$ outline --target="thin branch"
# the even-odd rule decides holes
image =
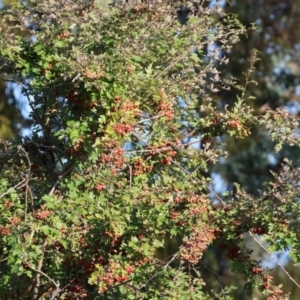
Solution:
[[[137,124],[138,124],[154,120],[159,118],[165,116],[165,114],[160,114],[152,117],[146,118],[148,119],[143,119],[137,122]]]
[[[130,177],[130,189],[132,189],[132,167],[133,166],[129,165]]]
[[[27,266],[33,271],[48,279],[56,288],[57,289],[59,289],[59,283],[57,283],[50,277],[45,273],[44,272],[33,267],[29,265]]]
[[[51,195],[55,192],[56,188],[63,177],[70,173],[73,169],[74,168],[74,164],[73,163],[70,167],[59,176],[58,177],[51,189],[49,195]]]
[[[269,252],[255,236],[250,231],[248,232],[253,239],[266,253],[270,255],[270,256],[282,270],[295,285],[299,288],[300,288],[300,284],[297,283],[293,277],[292,279],[292,277],[280,262]]]
[[[188,50],[187,50],[181,55],[177,58],[172,61],[174,62],[171,62],[168,66],[155,76],[153,77],[156,79],[158,78],[163,74],[174,67],[174,66],[187,56],[190,54],[192,54],[193,49],[195,49],[195,48],[194,44],[191,48],[190,46]]]
[[[40,280],[41,275],[43,275],[41,269],[42,269],[44,258],[44,252],[43,252],[41,258],[39,259],[37,269],[35,269],[36,274],[37,273],[35,277],[34,293],[35,297],[33,298],[37,298],[36,296],[39,294]],[[45,240],[42,246],[43,249],[43,251],[46,246],[47,244],[47,240]],[[47,277],[52,283],[52,280],[46,273],[44,276]],[[33,269],[33,267],[29,267],[32,269]],[[56,282],[55,285],[56,287]]]
[[[214,194],[214,195],[220,202],[223,206],[224,207],[228,206],[227,205],[225,201],[212,189],[208,186],[207,185],[208,190],[213,194]]]
[[[28,164],[27,173],[23,174],[25,173],[22,174],[23,178],[21,181],[14,186],[10,188],[4,193],[1,196],[0,194],[0,199],[11,192],[19,188],[26,186],[26,194],[27,192],[29,179],[30,177],[31,166],[31,162],[27,153],[23,147],[19,146],[18,147],[18,152],[22,152],[26,159]]]
[[[76,81],[81,75],[81,73],[79,73],[73,78],[72,83]]]
[[[22,180],[23,181],[21,181],[14,186],[10,188],[4,193],[1,196],[0,194],[0,199],[11,192],[16,189],[24,186],[28,180],[28,175],[26,174]]]
[[[214,277],[215,277],[219,284],[221,288],[221,293],[225,300],[226,300],[226,296],[224,292],[224,288],[218,276],[207,266],[204,262],[200,260],[200,264],[202,264],[213,276]],[[197,272],[195,269],[193,270]]]
[[[193,172],[190,172],[180,165],[179,163],[172,159],[172,163],[173,163],[186,173],[190,178],[192,173]],[[207,187],[209,191],[215,195],[219,200],[223,206],[227,206],[224,200],[214,191],[208,186],[209,187]],[[194,177],[195,180],[201,183],[201,182],[198,178]]]

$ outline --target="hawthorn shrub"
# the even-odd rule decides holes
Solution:
[[[205,250],[212,244],[225,249],[233,269],[246,273],[245,290],[258,289],[270,299],[287,299],[277,287],[273,286],[270,274],[261,268],[259,262],[251,258],[251,251],[244,243],[244,232],[266,236],[272,251],[292,247],[291,255],[299,263],[299,191],[297,187],[299,172],[287,164],[262,195],[254,199],[237,187],[236,192],[222,197],[211,190],[211,180],[207,174],[208,167],[226,156],[221,141],[228,135],[243,139],[250,135],[252,128],[259,127],[275,140],[278,151],[283,142],[296,143],[298,138],[293,134],[298,125],[297,120],[281,110],[269,111],[264,116],[255,116],[246,103],[246,87],[250,83],[256,57],[253,52],[243,83],[220,74],[216,66],[229,62],[226,54],[246,31],[234,16],[228,15],[219,20],[220,7],[208,8],[203,1],[151,1],[144,3],[133,2],[104,9],[92,1],[46,1],[33,1],[28,5],[20,4],[3,12],[4,25],[1,30],[0,51],[1,70],[9,81],[18,85],[31,109],[31,117],[34,123],[31,135],[1,142],[0,218],[1,268],[0,294],[2,299],[211,299],[213,294],[204,293],[199,263]],[[212,98],[220,89],[238,88],[241,92],[235,106],[222,108]],[[158,259],[157,251],[164,247],[165,239],[176,238],[181,244],[168,259]],[[220,287],[220,293],[212,297],[229,299],[230,288]],[[187,21],[182,22],[177,11],[188,11]],[[27,33],[24,37],[13,34],[16,28]]]

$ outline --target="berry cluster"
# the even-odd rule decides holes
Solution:
[[[249,129],[239,120],[229,120],[227,123],[229,127],[240,130],[242,131],[242,135],[245,137],[249,136],[251,133]]]
[[[203,206],[201,207],[193,207],[189,208],[189,215],[200,215],[206,213],[207,213],[207,208]]]
[[[1,236],[2,234],[4,236],[9,234],[10,232],[10,230],[8,228],[2,227],[0,229]]]
[[[164,159],[163,157],[162,164],[165,165],[170,165],[172,161],[172,158],[170,157],[165,157]]]
[[[59,39],[65,39],[69,37],[70,36],[70,32],[68,30],[64,30],[59,36]]]
[[[77,275],[67,287],[66,290],[65,299],[85,299],[84,296],[87,286],[86,279],[90,277],[94,273],[97,277],[97,282],[100,282],[99,289],[100,293],[104,293],[111,285],[123,283],[128,280],[137,267],[140,267],[148,263],[152,262],[152,260],[146,257],[139,255],[133,262],[129,263],[125,261],[128,254],[122,247],[122,243],[126,238],[122,235],[107,231],[102,233],[96,241],[91,245],[88,240],[92,233],[82,235],[78,242],[79,248],[77,253],[73,253],[64,260],[63,265],[69,270],[75,270]],[[136,235],[139,240],[143,238],[143,234],[141,233]],[[99,275],[99,267],[102,270]]]
[[[171,213],[171,219],[173,220],[177,220],[179,217],[180,216],[179,212],[173,211]]]
[[[250,231],[253,233],[260,235],[267,234],[268,232],[268,230],[260,226],[254,228]]]
[[[104,76],[104,72],[102,71],[97,72],[95,71],[88,70],[84,72],[84,74],[88,79],[93,80],[102,78]]]
[[[165,154],[163,159],[162,162],[163,165],[170,165],[174,156],[176,156],[177,152],[173,150],[170,150],[165,153],[167,154]]]
[[[141,111],[138,103],[133,103],[132,101],[126,100],[127,101],[123,100],[124,99],[120,97],[116,97],[113,102],[113,105],[111,109],[113,112],[126,113],[126,116],[130,117],[131,116],[136,117],[140,115],[141,113]]]
[[[158,115],[165,117],[166,120],[169,121],[173,119],[174,117],[174,110],[172,109],[172,105],[165,92],[164,89],[159,89],[158,93],[160,97],[160,99],[158,103]],[[153,100],[152,96],[149,100]]]
[[[40,73],[41,75],[45,75],[49,73],[52,68],[53,70],[53,66],[50,62],[47,67],[43,69],[41,69]]]
[[[66,287],[67,296],[66,296],[62,298],[63,300],[80,299],[84,299],[87,295],[87,291],[83,286],[81,282],[77,279],[78,280],[74,280],[74,282]]]
[[[167,121],[171,121],[174,117],[174,110],[172,108],[172,104],[168,102],[169,103],[165,103],[161,102],[159,106],[159,115],[162,115]]]
[[[154,155],[165,152],[169,151],[173,151],[171,152],[169,152],[168,155],[173,156],[177,153],[176,152],[172,150],[172,143],[168,141],[166,142],[165,142],[161,145],[152,146],[148,145],[147,148],[148,151],[149,149],[149,153],[154,156]]]
[[[267,297],[267,300],[287,300],[289,299],[288,295],[283,295],[283,294],[282,290],[278,287],[276,286],[272,286],[271,291],[270,289]]]
[[[74,91],[76,90],[72,87],[68,87],[68,92],[66,96],[66,100],[67,98],[68,102],[73,103],[80,107],[84,109],[89,109],[94,108],[99,106],[99,100],[91,100],[88,96],[85,100],[82,96],[80,96],[78,91]],[[93,75],[89,73],[85,76],[89,76],[93,77]],[[99,76],[98,72],[95,76],[99,77],[101,74]]]
[[[135,269],[144,265],[152,262],[152,260],[146,257],[142,258],[141,258],[131,265],[117,262],[112,260],[109,261],[108,264],[105,269],[106,271],[104,274],[99,277],[99,282],[100,282],[104,283],[101,285],[100,293],[104,293],[109,287],[110,286],[117,283],[122,283],[130,279],[131,274],[134,273]]]
[[[125,112],[133,114],[135,116],[137,116],[141,114],[141,111],[139,107],[139,104],[135,104],[129,101],[126,101],[122,106],[122,108]]]
[[[151,19],[152,21],[160,19],[165,17],[166,13],[165,15],[165,12],[156,12],[152,14]]]
[[[197,207],[201,206],[206,207],[206,209],[210,206],[211,208],[211,201],[205,197],[199,195],[193,194],[182,195],[178,189],[175,189],[176,195],[175,199],[174,197],[174,202],[177,203],[182,203],[197,204]]]
[[[252,274],[255,275],[261,274],[263,271],[263,269],[257,266],[254,266],[251,271]]]
[[[9,208],[13,206],[14,204],[12,202],[8,201],[4,201],[3,205],[7,208]]]
[[[135,268],[132,266],[127,266],[123,267],[122,265],[111,260],[106,268],[107,270],[101,277],[100,275],[99,282],[100,282],[104,283],[100,291],[100,293],[104,293],[108,288],[110,286],[116,283],[122,283],[128,280],[131,274],[134,272]]]
[[[133,164],[133,175],[137,176],[142,174],[145,173],[150,172],[152,169],[152,165],[146,165],[145,161],[144,161],[140,158],[138,158]]]
[[[188,241],[185,242],[182,249],[181,250],[181,258],[192,264],[197,264],[199,260],[202,257],[203,253],[211,242],[215,239],[215,237],[212,229],[211,229],[206,225],[205,225],[201,228],[198,226],[194,226],[193,230],[190,237]]]
[[[101,191],[105,189],[105,184],[101,182],[97,183],[96,183],[94,187],[95,190],[97,191]]]
[[[112,143],[112,145],[108,144],[105,145],[105,152],[107,153],[102,153],[100,157],[100,163],[107,164],[105,165],[110,164],[111,166],[111,172],[114,177],[120,169],[124,167],[125,160],[124,149],[120,148],[116,144]]]
[[[113,101],[115,105],[115,107],[119,107],[119,106],[123,101],[124,100],[120,97],[115,97],[115,99]]]
[[[14,217],[10,219],[10,224],[15,226],[16,225],[17,225],[22,221],[19,219],[20,218]]]
[[[230,127],[235,128],[240,128],[242,124],[240,120],[229,120],[227,123]]]
[[[116,132],[122,136],[123,136],[132,131],[133,130],[133,126],[128,124],[126,124],[118,123],[114,125],[113,128]]]
[[[43,220],[47,219],[50,216],[51,212],[47,209],[44,208],[46,207],[42,207],[40,211],[35,214],[36,219]]]
[[[81,142],[77,142],[76,144],[67,149],[66,149],[64,153],[67,158],[74,157],[82,157],[83,153],[83,149],[82,144]]]
[[[133,65],[129,65],[127,68],[127,72],[130,74],[132,74],[135,70],[135,66]]]

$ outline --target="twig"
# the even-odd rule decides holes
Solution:
[[[10,188],[4,193],[1,196],[0,194],[0,199],[11,192],[12,191],[16,189],[25,185],[28,180],[28,176],[27,174],[23,177],[25,178],[14,186]]]
[[[161,117],[165,116],[165,114],[160,114],[152,117],[146,118],[148,119],[143,119],[137,122],[137,124],[143,123],[146,122],[157,119]]]
[[[277,264],[288,277],[299,289],[300,287],[300,286],[295,280],[288,272],[280,262],[269,252],[255,236],[250,231],[248,232],[250,235],[254,240],[266,253],[270,255],[270,256]]]
[[[172,163],[173,163],[186,173],[189,176],[187,177],[191,177],[192,173],[193,172],[190,172],[180,165],[179,163],[172,159]],[[208,190],[216,196],[224,207],[227,206],[223,199],[215,192],[208,186]],[[201,182],[198,178],[194,177],[195,180],[201,183]]]
[[[183,59],[188,55],[192,53],[192,52],[195,47],[194,44],[191,48],[190,46],[188,50],[187,50],[180,56],[174,60],[164,69],[153,78],[158,78],[167,71],[173,67],[179,62]]]
[[[63,177],[72,171],[74,167],[73,163],[67,170],[60,175],[58,177],[51,189],[49,195],[52,195],[54,193],[57,186]]]
[[[223,206],[224,207],[228,206],[227,205],[223,199],[212,189],[208,186],[209,187],[207,187],[209,191],[213,194],[214,194],[214,195],[220,202]]]
[[[130,177],[130,189],[132,189],[132,167],[133,166],[129,165]]]
[[[29,158],[25,150],[20,146],[18,147],[18,151],[22,151],[27,159],[29,167],[28,166],[27,174],[25,174],[23,175],[23,179],[18,183],[14,186],[8,189],[6,192],[1,195],[0,194],[0,199],[11,192],[12,191],[18,188],[22,187],[27,184],[29,180],[30,168],[31,163]]]
[[[33,271],[48,279],[56,288],[56,289],[60,289],[59,287],[59,283],[57,283],[50,277],[45,273],[44,272],[33,267],[29,265],[27,266]]]
[[[226,300],[226,296],[224,292],[224,288],[218,276],[207,266],[204,262],[200,260],[200,264],[201,264],[215,277],[219,284],[221,288],[221,293],[225,300]],[[193,270],[196,271],[197,274],[197,271],[195,269]]]
[[[18,149],[20,151],[22,151],[27,160],[28,166],[28,171],[27,169],[28,176],[26,184],[25,197],[25,206],[24,217],[25,223],[27,222],[27,218],[28,202],[28,194],[30,194],[32,203],[32,207],[34,211],[33,199],[31,191],[29,185],[28,186],[29,180],[29,176],[31,169],[31,162],[29,157],[28,154],[23,147],[19,146]]]
[[[52,282],[52,280],[47,274],[43,274],[43,272],[41,270],[43,265],[44,257],[44,251],[43,253],[40,259],[39,258],[37,269],[33,270],[37,273],[35,277],[34,295],[34,299],[35,298],[37,297],[35,296],[39,294],[40,280],[40,276],[43,275],[46,277]],[[44,248],[45,248],[47,244],[47,240],[45,240],[42,246]],[[35,269],[33,267],[29,266],[31,270]],[[55,285],[56,287],[56,283],[53,281]]]
[[[73,78],[72,83],[76,81],[81,75],[81,73],[79,73]]]

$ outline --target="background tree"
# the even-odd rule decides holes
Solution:
[[[15,85],[10,82],[6,82],[4,79],[4,74],[0,74],[0,139],[7,139],[11,138],[22,129],[28,129],[31,125],[31,121],[26,117],[26,113],[22,102],[16,95],[16,91],[17,85]],[[10,29],[16,34],[19,35],[27,35],[26,30],[22,32],[19,30],[18,26],[15,26]],[[1,21],[0,30],[6,30],[7,23],[3,21],[3,9],[0,13]],[[9,3],[5,1],[3,2],[0,1],[0,6],[5,5],[12,4],[12,1]],[[5,60],[1,59],[0,63],[3,69],[6,63]],[[22,109],[25,113],[21,114]],[[4,7],[1,8],[4,9]]]
[[[252,78],[257,82],[257,86],[249,86],[248,93],[256,97],[248,103],[254,108],[257,114],[261,114],[268,107],[275,109],[279,107],[288,109],[294,115],[298,114],[298,106],[299,72],[298,68],[299,54],[298,46],[299,40],[299,33],[297,28],[299,13],[296,7],[300,4],[296,1],[252,1],[251,3],[238,1],[225,5],[224,10],[229,13],[235,13],[243,24],[248,28],[254,23],[259,30],[249,31],[247,37],[242,38],[241,42],[235,45],[229,55],[231,59],[229,64],[225,71],[230,76],[243,80],[242,73],[247,64],[247,60],[253,48],[258,49],[260,60],[256,65],[256,69],[252,74]],[[227,149],[233,154],[232,158],[223,164],[219,169],[225,181],[229,183],[238,182],[251,193],[256,193],[257,189],[262,189],[265,182],[269,180],[272,176],[269,170],[277,172],[280,170],[283,157],[290,157],[297,165],[298,147],[285,147],[278,153],[273,152],[273,144],[259,131],[253,132],[249,139],[239,142],[234,139],[227,140]],[[219,99],[223,105],[235,103],[236,91],[221,91]]]
[[[243,82],[243,72],[253,48],[259,49],[260,60],[256,65],[256,69],[252,74],[252,78],[259,84],[250,86],[247,92],[257,98],[248,102],[258,115],[264,113],[267,107],[274,109],[279,107],[287,109],[293,115],[299,115],[298,101],[299,97],[299,33],[298,26],[299,20],[298,1],[254,1],[250,2],[232,1],[225,4],[224,9],[226,13],[234,13],[248,29],[252,23],[256,24],[258,30],[251,31],[235,45],[229,54],[230,62],[223,71]],[[282,170],[283,157],[289,157],[295,167],[299,165],[299,145],[292,146],[284,145],[279,152],[274,151],[273,142],[259,130],[252,130],[252,134],[247,139],[241,140],[227,137],[226,148],[230,154],[230,158],[222,161],[220,165],[214,167],[213,171],[222,176],[225,189],[233,186],[233,182],[239,182],[243,188],[253,195],[266,188],[265,183],[273,179],[270,170],[279,174]],[[221,92],[218,98],[222,106],[227,104],[232,105],[236,98],[236,91]],[[280,279],[285,287],[294,285],[290,299],[298,299],[297,287],[281,272]],[[299,283],[299,271],[297,267],[292,273]],[[287,269],[292,270],[292,264],[290,260]],[[277,275],[275,268],[274,276],[276,279]],[[238,295],[239,300],[244,296]]]

